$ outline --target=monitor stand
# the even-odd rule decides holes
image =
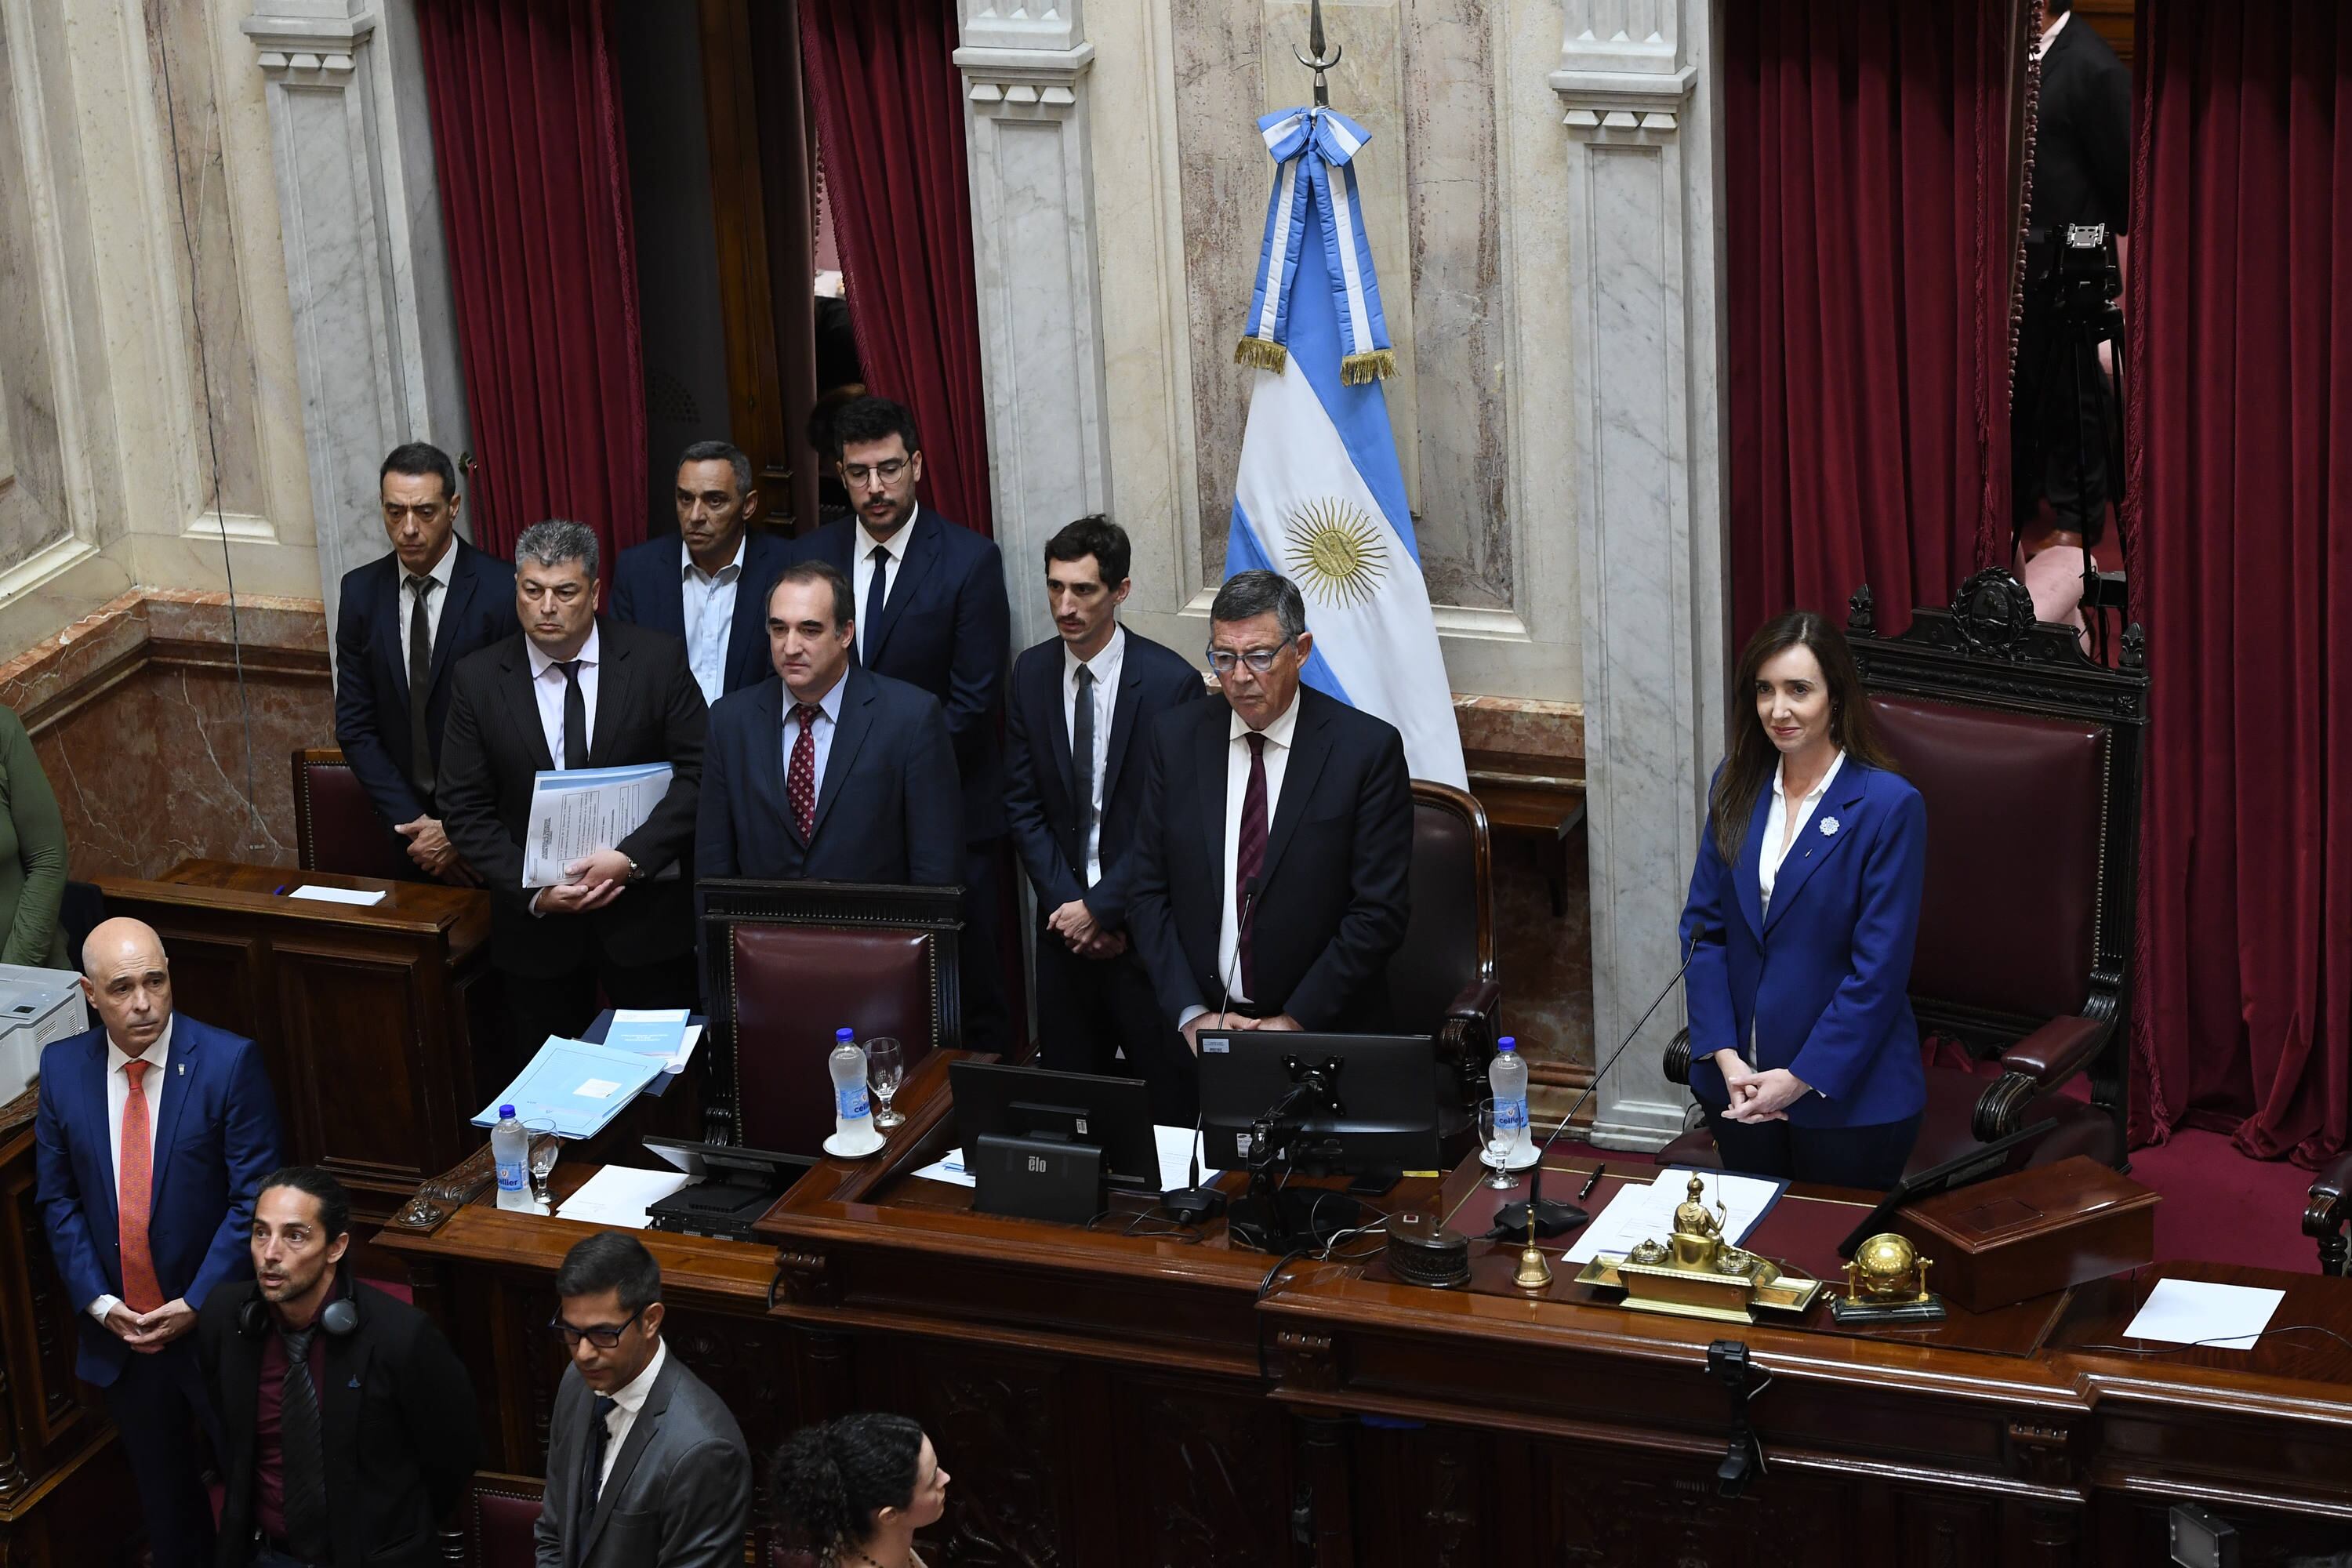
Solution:
[[[1234,1200],[1229,1209],[1228,1233],[1245,1243],[1269,1252],[1323,1247],[1339,1233],[1355,1227],[1361,1219],[1362,1205],[1340,1191],[1327,1189],[1281,1189],[1267,1172],[1254,1175],[1250,1194]]]

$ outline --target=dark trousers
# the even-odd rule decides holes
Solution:
[[[184,1336],[153,1354],[131,1354],[116,1381],[105,1390],[108,1412],[118,1428],[145,1521],[154,1568],[209,1568],[214,1557],[214,1517],[200,1478],[207,1446],[215,1454],[220,1447],[213,1415],[204,1390],[193,1336]]]
[[[1197,1068],[1190,1049],[1160,1010],[1148,973],[1132,949],[1114,959],[1086,959],[1070,952],[1060,937],[1041,926],[1036,945],[1036,1001],[1041,1065],[1059,1070],[1142,1078],[1150,1091],[1154,1120],[1163,1125],[1192,1127],[1198,1110]],[[1123,1068],[1114,1058],[1124,1051]]]
[[[550,1034],[576,1039],[599,1013],[598,988],[615,1008],[693,1008],[698,997],[696,955],[691,951],[643,964],[622,964],[608,959],[593,959],[566,973],[550,977],[502,973],[514,1050],[520,1053],[499,1079],[498,1089],[534,1056]]]
[[[1002,918],[1000,906],[1004,886],[1001,871],[1006,841],[1001,837],[967,845],[959,969],[961,980],[963,1047],[969,1050],[1003,1053],[1013,1044],[1009,1011],[1005,993],[1003,937],[1012,931]]]
[[[1922,1123],[1920,1114],[1897,1121],[1842,1128],[1800,1127],[1785,1121],[1747,1124],[1732,1121],[1710,1109],[1706,1114],[1727,1171],[1801,1183],[1887,1192],[1900,1180]]]

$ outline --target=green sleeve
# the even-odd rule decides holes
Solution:
[[[25,881],[0,955],[6,963],[40,967],[55,966],[61,909],[68,876],[68,841],[62,815],[25,728],[13,710],[0,706],[0,765],[7,783],[7,805],[16,833]]]

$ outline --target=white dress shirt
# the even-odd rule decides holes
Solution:
[[[1843,755],[1842,749],[1836,752],[1817,784],[1799,801],[1793,832],[1789,826],[1789,808],[1784,788],[1785,762],[1776,769],[1770,804],[1759,858],[1759,910],[1768,914],[1779,868],[1802,835],[1842,766]]]
[[[1250,728],[1237,711],[1230,719],[1221,887],[1223,890],[1219,947],[1220,992],[1229,979],[1233,1001],[1252,1001],[1242,985],[1238,958],[1239,929],[1236,870],[1242,816],[1251,767]],[[1266,818],[1269,834],[1277,811],[1300,702],[1296,693],[1289,707],[1265,727],[1263,758],[1266,780]],[[1189,1006],[1179,1019],[1180,1028],[1208,1008]]]
[[[627,1436],[667,1359],[667,1341],[657,1341],[654,1356],[637,1376],[613,1394],[614,1407],[605,1415],[607,1436],[598,1479],[599,1493],[608,1479]]]
[[[1075,748],[1076,727],[1077,673],[1082,665],[1090,670],[1095,682],[1091,697],[1094,710],[1091,766],[1092,808],[1086,848],[1086,885],[1090,888],[1101,880],[1100,839],[1104,795],[1104,776],[1107,770],[1118,687],[1123,661],[1124,628],[1115,625],[1109,642],[1089,660],[1083,661],[1065,644],[1064,709],[1066,730]]]
[[[819,715],[811,725],[814,751],[815,800],[822,800],[831,744],[836,731],[846,684],[846,670],[817,701]],[[787,805],[789,810],[789,782],[792,754],[797,743],[802,725],[794,710],[799,700],[787,687],[783,692],[782,735],[782,764],[787,786]]]
[[[534,642],[526,637],[526,649],[543,732],[554,770],[589,765],[586,757],[567,763],[563,746],[564,712],[567,681],[562,668]],[[600,629],[592,623],[592,630],[578,655],[578,679],[585,707],[586,734],[592,752],[597,712]]]
[[[874,570],[872,552],[878,544],[888,553],[889,567],[885,587],[885,604],[899,591],[906,552],[919,515],[919,502],[911,509],[906,521],[886,540],[877,540],[867,531],[861,514],[854,529],[856,543],[852,567],[856,642],[861,662],[866,658],[869,630],[866,621],[867,595]]]
[[[438,647],[438,627],[447,598],[458,550],[456,536],[451,534],[438,561],[425,574],[436,585],[425,595],[430,647]],[[411,574],[395,558],[397,618],[399,628],[402,669],[404,673],[411,666],[412,619],[415,595],[406,586]]]
[[[685,637],[691,670],[709,704],[715,704],[724,693],[726,662],[740,580],[749,542],[740,537],[733,558],[715,574],[707,574],[694,563],[689,547],[681,540],[681,582]]]
[[[107,1041],[108,1062],[107,1096],[110,1163],[119,1194],[121,1171],[121,1126],[131,1090],[125,1067],[133,1058],[117,1045],[110,1032]],[[148,1111],[151,1160],[160,1160],[161,1152],[154,1145],[160,1123],[160,1114],[174,1019],[167,1019],[162,1033],[141,1058],[153,1064],[142,1080]],[[86,1309],[102,1324],[121,1298],[102,1292]]]

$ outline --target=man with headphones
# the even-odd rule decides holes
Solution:
[[[473,1392],[464,1368],[440,1331],[417,1309],[348,1277],[350,1197],[339,1181],[322,1170],[295,1166],[265,1177],[255,1207],[249,1243],[256,1279],[215,1289],[198,1314],[198,1354],[223,1436],[219,1568],[429,1568],[437,1562],[436,1527],[463,1495],[477,1463],[478,1432]]]

